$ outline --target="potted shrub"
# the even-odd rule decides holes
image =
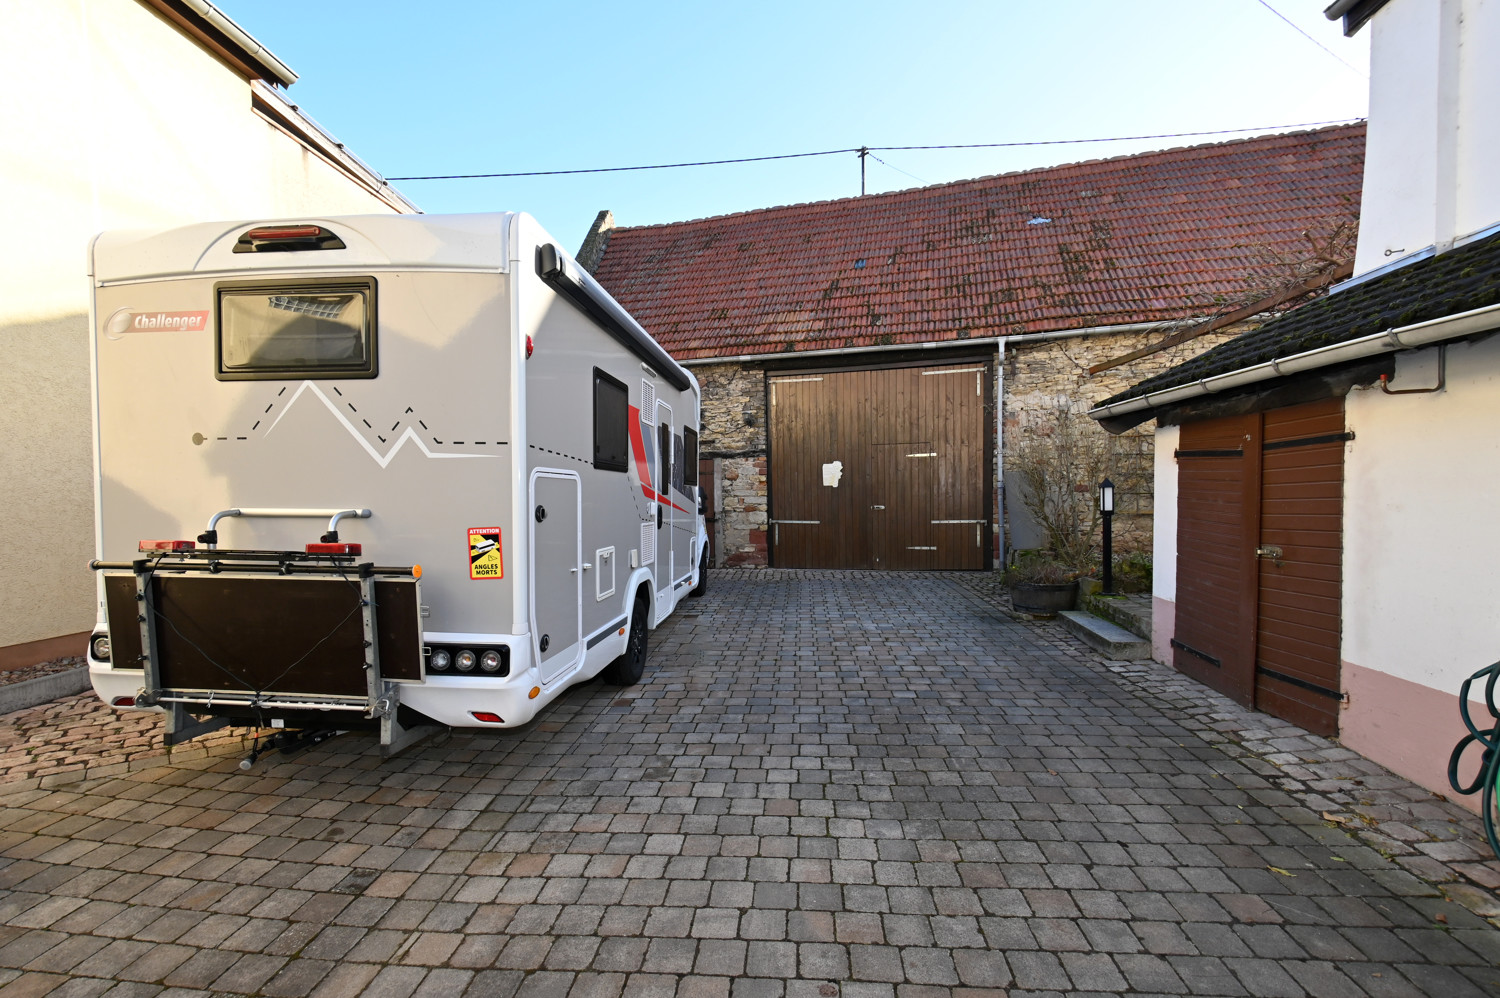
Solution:
[[[1006,571],[1006,580],[1013,609],[1031,614],[1051,616],[1063,610],[1070,610],[1075,607],[1078,593],[1077,571],[1057,560],[1043,557],[1020,558]]]

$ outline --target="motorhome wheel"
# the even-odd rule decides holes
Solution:
[[[648,649],[648,634],[647,615],[649,611],[649,602],[643,597],[639,597],[634,604],[625,653],[608,665],[601,675],[605,681],[615,685],[628,686],[639,682],[642,677]]]
[[[706,593],[709,556],[708,547],[706,543],[700,555],[698,573],[698,582],[689,592],[689,597],[701,597]]]

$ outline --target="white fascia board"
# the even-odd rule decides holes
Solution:
[[[1500,305],[1491,305],[1322,347],[1229,372],[1090,410],[1087,415],[1097,420],[1167,405],[1256,383],[1381,354],[1416,348],[1500,328]]]

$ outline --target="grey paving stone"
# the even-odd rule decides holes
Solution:
[[[1500,994],[1500,931],[1481,913],[1492,867],[1472,845],[1470,819],[1333,743],[1240,708],[1156,664],[1102,661],[1055,625],[1011,619],[994,578],[983,573],[918,575],[765,570],[718,574],[711,594],[655,631],[647,679],[626,691],[588,682],[565,693],[533,726],[513,732],[461,732],[383,763],[367,735],[349,735],[243,774],[229,745],[84,783],[9,790],[0,769],[0,988],[41,982],[63,994],[227,988],[277,995],[674,995],[681,998],[968,998],[1142,994],[1370,996]],[[127,723],[86,697],[27,730],[37,739],[72,736],[60,727]],[[1421,877],[1443,878],[1464,908]],[[1323,811],[1352,818],[1335,828]]]

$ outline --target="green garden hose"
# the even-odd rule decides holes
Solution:
[[[1456,745],[1450,757],[1448,772],[1449,783],[1456,792],[1465,795],[1481,792],[1481,813],[1488,842],[1500,859],[1500,838],[1497,834],[1497,795],[1500,791],[1500,711],[1497,707],[1495,696],[1497,681],[1500,677],[1500,661],[1475,673],[1463,682],[1459,696],[1462,719],[1469,732]],[[1485,701],[1494,724],[1486,730],[1480,729],[1471,718],[1469,708],[1471,686],[1482,677],[1485,681]],[[1466,787],[1460,785],[1458,777],[1459,762],[1464,750],[1472,743],[1477,743],[1483,747],[1479,772],[1474,781]]]

